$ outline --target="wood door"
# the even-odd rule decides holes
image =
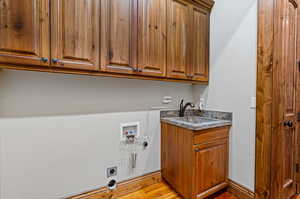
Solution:
[[[296,150],[296,155],[295,153],[296,159],[296,178],[295,178],[298,185],[297,188],[297,193],[300,194],[300,38],[297,34],[297,54],[298,68],[296,78],[297,83],[296,100],[296,104],[297,112],[296,110],[297,115],[296,134],[297,145]],[[300,9],[298,9],[298,21],[300,21]],[[297,28],[298,28],[298,32],[300,32],[300,25],[298,25]]]
[[[212,188],[227,181],[228,173],[228,139],[222,139],[216,141],[198,145],[194,145],[194,157],[195,165],[194,170],[195,168],[194,174],[195,198],[206,192]]]
[[[193,6],[192,13],[192,29],[191,27],[193,41],[192,39],[191,43],[192,49],[191,53],[192,65],[191,77],[193,80],[202,81],[208,81],[209,63],[209,43],[210,15],[210,10],[199,7]]]
[[[0,3],[0,36],[1,40],[0,45],[0,63],[32,65],[49,65],[49,56],[50,58],[49,47],[50,42],[49,35],[49,0],[2,0]]]
[[[90,70],[99,70],[100,35],[100,4],[98,0],[52,0],[51,8],[52,18],[51,29],[52,27],[52,47],[51,45],[52,53],[52,65],[55,67],[59,67],[75,69]]]
[[[292,198],[296,193],[295,170],[295,163],[296,137],[295,133],[296,113],[296,84],[297,62],[297,22],[298,24],[297,15],[297,2],[293,0],[283,0],[280,5],[282,9],[282,16],[280,22],[281,32],[281,38],[278,38],[280,48],[278,48],[278,56],[279,58],[277,67],[275,73],[277,76],[277,85],[274,89],[274,93],[278,94],[278,103],[274,103],[275,114],[278,114],[278,121],[275,121],[275,131],[273,134],[273,147],[272,152],[273,156],[272,164],[273,162],[272,173],[273,171],[272,180],[272,189],[271,198],[286,199]]]
[[[295,154],[296,160],[295,158],[296,163],[295,167],[296,172],[295,177],[296,183],[298,184],[297,189],[297,193],[300,194],[300,61],[298,61],[298,65],[299,69],[297,71],[297,88],[296,97],[297,115],[296,134],[296,143],[297,141]],[[300,53],[298,50],[298,54]],[[298,59],[299,60],[300,60],[299,56]],[[299,25],[298,30],[300,27]],[[300,46],[298,46],[299,49]],[[299,37],[298,39],[300,39]],[[299,45],[299,43],[297,44]]]
[[[101,3],[101,29],[101,70],[105,72],[110,72],[130,74],[137,74],[137,4],[137,0],[102,0]]]
[[[190,29],[190,5],[187,1],[179,0],[168,0],[167,23],[168,30],[167,35],[168,40],[167,51],[167,74],[169,78],[187,79],[189,75],[190,62],[190,58],[189,53],[191,49],[189,45]]]
[[[138,10],[138,65],[139,71],[142,75],[157,76],[166,76],[166,59],[167,54],[166,47],[167,43],[166,36],[167,26],[166,28],[167,6],[167,0],[139,0],[138,5],[139,5]]]

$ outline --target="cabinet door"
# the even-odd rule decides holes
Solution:
[[[51,45],[52,53],[52,65],[56,67],[60,67],[76,69],[91,70],[95,70],[99,69],[100,33],[100,4],[98,0],[52,0],[52,47]]]
[[[166,76],[166,47],[167,43],[166,38],[166,32],[167,28],[166,26],[167,4],[167,0],[139,0],[138,15],[138,64],[139,72],[144,75],[157,76]]]
[[[228,173],[228,143],[227,139],[223,139],[217,141],[205,144],[200,144],[202,145],[195,146],[195,153],[194,157],[195,163],[195,174],[194,178],[195,182],[195,195],[201,196],[201,193],[205,192],[214,187],[221,184],[226,182]]]
[[[192,65],[191,78],[193,78],[193,80],[204,81],[208,81],[209,63],[209,27],[210,13],[207,9],[203,9],[198,7],[193,7],[192,12],[192,20],[191,18],[192,25],[192,29],[191,27],[193,41],[191,42],[192,48],[191,55]]]
[[[49,36],[49,0],[2,0],[0,3],[0,36],[1,40],[0,45],[0,62],[3,63],[32,65],[49,65],[49,45],[50,41]]]
[[[167,36],[168,40],[167,55],[167,65],[168,77],[173,78],[186,79],[188,75],[188,70],[190,67],[190,58],[189,54],[190,48],[188,39],[190,35],[190,5],[186,1],[180,0],[168,0],[168,9],[167,14],[168,32]]]
[[[137,72],[137,0],[102,0],[101,3],[101,46],[101,70],[105,72],[113,72],[120,73],[133,74]]]

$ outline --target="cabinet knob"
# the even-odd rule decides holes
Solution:
[[[190,74],[185,75],[189,78],[193,78],[194,76],[191,74]]]
[[[45,57],[43,57],[42,56],[41,61],[45,63],[48,62],[49,59]]]
[[[53,58],[52,61],[55,65],[56,64],[59,62],[59,59],[55,58]]]
[[[198,152],[200,152],[200,150],[201,149],[197,148],[193,151]]]

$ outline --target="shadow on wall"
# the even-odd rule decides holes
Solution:
[[[191,84],[140,80],[120,79],[114,78],[82,76],[20,71],[13,71],[5,70],[0,72],[0,117],[32,117],[62,115],[91,114],[97,113],[120,112],[147,111],[153,107],[166,107],[173,108],[177,107],[182,97],[189,101],[193,100],[192,93],[192,88]],[[162,104],[163,96],[173,96],[173,103],[166,105]]]
[[[210,59],[211,64],[214,64],[214,61],[217,60],[230,41],[231,41],[234,34],[235,34],[247,15],[246,15],[252,7],[256,4],[257,0],[245,0],[241,1],[235,0],[216,0],[212,13],[211,18],[211,33],[210,37],[211,49],[211,61]],[[234,6],[238,11],[234,10]]]

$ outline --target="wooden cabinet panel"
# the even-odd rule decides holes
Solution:
[[[133,74],[137,72],[137,0],[102,0],[101,3],[101,29],[101,70],[107,72],[111,72]]]
[[[191,166],[192,158],[192,131],[187,129],[179,128],[175,126],[164,123],[162,123],[161,148],[162,146],[161,155],[162,175],[167,182],[179,193],[183,196],[190,198],[192,195],[192,187],[190,181],[192,177],[192,164]]]
[[[189,45],[190,29],[190,5],[188,2],[181,0],[168,0],[167,22],[168,30],[167,35],[168,39],[167,54],[167,65],[168,77],[182,79],[186,79],[189,73],[188,69],[190,68],[190,58],[189,53],[191,49]]]
[[[49,33],[49,0],[2,0],[0,3],[0,36],[1,40],[0,45],[0,62],[3,63],[17,64],[34,65],[49,65]]]
[[[162,122],[161,127],[161,157],[162,177],[179,193],[185,198],[188,199],[205,198],[222,189],[227,186],[228,170],[228,147],[229,127],[222,127],[198,131],[195,131],[179,127],[166,123]]]
[[[166,28],[167,6],[167,0],[139,0],[138,15],[138,66],[140,74],[144,75],[157,76],[166,76],[166,59],[167,53],[166,48],[167,42],[166,38],[166,34],[167,26]]]
[[[225,138],[224,140],[219,140],[215,142],[200,145],[195,147],[195,187],[196,195],[200,195],[204,192],[222,183],[226,182],[227,178],[228,150],[228,142]]]
[[[191,27],[193,41],[191,41],[192,50],[191,53],[192,65],[191,76],[194,80],[203,81],[208,81],[209,63],[209,27],[210,15],[209,10],[194,6],[192,10],[192,29]]]
[[[218,139],[223,139],[228,137],[229,135],[229,130],[226,128],[215,128],[212,132],[210,129],[201,131],[202,132],[194,133],[194,144],[199,144],[213,140]]]
[[[59,67],[88,70],[98,70],[99,68],[100,31],[100,2],[97,0],[52,0],[52,27],[52,66]]]

